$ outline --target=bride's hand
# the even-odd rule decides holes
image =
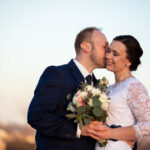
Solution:
[[[93,121],[89,124],[91,125],[83,125],[81,131],[81,135],[84,136],[89,136],[97,140],[101,140],[99,137],[95,136],[95,131],[93,130],[93,126],[97,125],[101,125],[104,123],[101,122]]]
[[[107,139],[111,138],[112,134],[112,129],[108,127],[101,122],[96,121],[92,121],[90,125],[83,126],[81,131],[81,135],[87,136],[91,136],[93,138],[97,140],[106,139]]]
[[[135,141],[128,140],[127,142],[126,140],[127,144],[129,144],[130,147],[133,148],[135,143]]]
[[[95,125],[91,127],[92,129],[92,133],[97,137],[100,139],[111,139],[113,134],[113,130],[107,126],[103,124],[99,124]]]

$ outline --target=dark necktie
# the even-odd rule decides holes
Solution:
[[[85,76],[87,77],[85,78],[87,82],[87,84],[91,85],[92,81],[92,76],[91,75],[87,75],[89,76]]]

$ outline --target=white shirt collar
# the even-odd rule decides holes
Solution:
[[[74,63],[75,63],[82,74],[84,78],[89,75],[93,75],[89,73],[86,68],[75,59],[73,59]]]

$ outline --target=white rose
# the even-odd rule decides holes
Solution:
[[[83,99],[84,98],[86,97],[88,93],[85,91],[84,91],[80,93],[80,95]]]
[[[100,95],[101,93],[102,92],[98,89],[92,89],[92,92],[93,96]]]
[[[102,106],[101,106],[103,110],[107,111],[108,109],[108,103],[102,103]]]
[[[93,102],[91,97],[88,102],[88,105],[92,107],[93,106]]]
[[[85,89],[88,91],[90,91],[94,88],[92,86],[88,85],[87,85]]]
[[[77,98],[76,94],[73,98],[73,103],[76,104],[77,104]]]
[[[106,94],[102,93],[100,96],[99,100],[103,103],[103,102],[107,102],[108,100],[108,98]]]

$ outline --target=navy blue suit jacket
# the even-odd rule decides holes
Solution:
[[[84,78],[75,64],[72,59],[68,64],[60,66],[51,66],[46,69],[42,75],[37,86],[35,90],[34,96],[29,107],[28,114],[28,122],[32,127],[36,129],[36,142],[37,150],[79,150],[83,149],[88,150],[94,150],[95,144],[96,141],[89,137],[81,136],[81,138],[76,138],[77,124],[72,121],[74,120],[69,120],[64,116],[68,113],[66,109],[70,101],[66,98],[69,93],[74,95],[78,87],[83,80],[84,83]],[[94,84],[96,84],[96,79],[94,76]]]

